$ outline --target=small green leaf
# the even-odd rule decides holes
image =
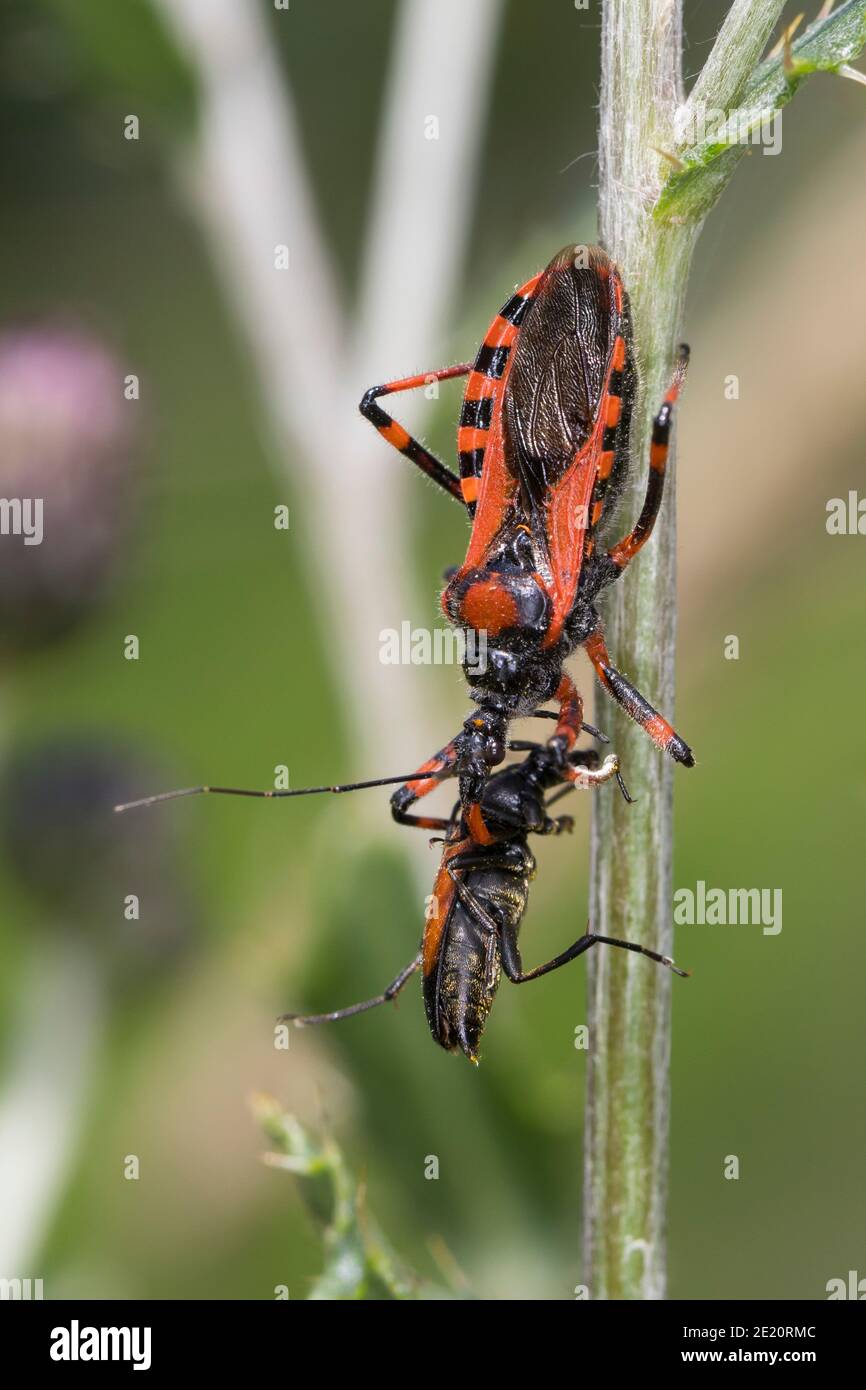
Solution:
[[[839,9],[811,25],[791,47],[791,65],[786,67],[784,53],[760,63],[744,87],[728,131],[713,130],[696,144],[685,141],[674,150],[681,165],[668,177],[653,211],[656,220],[700,221],[713,206],[748,147],[749,134],[760,131],[763,122],[772,122],[776,113],[789,102],[800,84],[815,71],[833,72],[858,57],[866,42],[866,0],[850,0]]]
[[[252,1100],[253,1111],[275,1151],[264,1156],[269,1166],[290,1171],[298,1181],[299,1191],[322,1234],[324,1249],[324,1268],[307,1296],[312,1300],[367,1301],[437,1299],[452,1297],[443,1289],[423,1282],[401,1263],[366,1209],[364,1194],[336,1143],[328,1137],[318,1140],[307,1133],[294,1116],[286,1114],[272,1097],[257,1095]]]

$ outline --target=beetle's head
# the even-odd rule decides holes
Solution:
[[[479,798],[491,769],[501,763],[505,759],[508,717],[506,709],[498,703],[486,704],[465,720],[460,738],[460,751],[458,769],[461,780],[461,794],[464,800],[475,800]]]

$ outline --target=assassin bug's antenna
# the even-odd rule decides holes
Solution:
[[[443,774],[416,771],[412,773],[346,784],[325,785],[289,790],[265,790],[210,786],[204,786],[172,790],[116,805],[113,811],[120,813],[166,801],[204,794],[220,794],[270,799],[287,798],[326,793],[339,794],[352,791],[408,782],[421,776],[428,780],[443,776]]]

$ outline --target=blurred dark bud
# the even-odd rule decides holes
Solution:
[[[124,368],[95,338],[81,331],[57,328],[32,328],[0,333],[0,650],[7,652],[38,646],[65,633],[104,596],[122,549],[134,471],[132,444],[138,401],[124,398]]]
[[[177,837],[177,820],[148,814],[117,816],[112,806],[139,790],[154,773],[139,757],[106,742],[69,737],[13,754],[7,761],[0,786],[0,834],[3,852],[50,930],[74,933],[89,940],[117,982],[138,983],[157,971],[175,966],[190,946],[193,934],[193,902]]]

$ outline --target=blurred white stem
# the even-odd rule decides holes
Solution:
[[[196,68],[201,94],[198,135],[187,164],[187,183],[225,288],[248,340],[273,430],[278,478],[290,482],[297,503],[292,520],[313,577],[308,592],[323,595],[326,649],[342,685],[359,767],[367,774],[413,766],[450,734],[425,718],[430,673],[402,672],[383,681],[378,632],[412,612],[412,570],[404,481],[412,467],[395,457],[356,413],[363,389],[386,376],[432,365],[455,291],[472,206],[471,179],[477,156],[500,1],[410,0],[401,9],[376,179],[376,194],[366,246],[357,332],[341,311],[327,241],[319,226],[292,103],[262,15],[253,0],[157,0]],[[276,245],[289,247],[290,270],[274,269]],[[425,139],[425,117],[439,119],[439,140]],[[430,494],[430,506],[448,506],[448,502]],[[276,21],[291,25],[291,10]]]
[[[353,352],[354,370],[364,386],[370,370],[401,371],[400,354],[424,368],[442,363],[420,361],[419,352],[440,350],[463,260],[474,202],[474,182],[501,9],[500,0],[478,0],[469,7],[456,0],[410,0],[401,9],[393,63],[390,72],[376,166],[370,221],[365,241],[361,287]],[[418,405],[407,397],[401,404],[401,413]]]
[[[74,1157],[99,1054],[105,1009],[103,981],[94,957],[79,944],[66,940],[41,950],[28,969],[18,998],[19,1024],[0,1103],[0,1275],[9,1278],[42,1278],[45,1272],[33,1266],[46,1233]]]

